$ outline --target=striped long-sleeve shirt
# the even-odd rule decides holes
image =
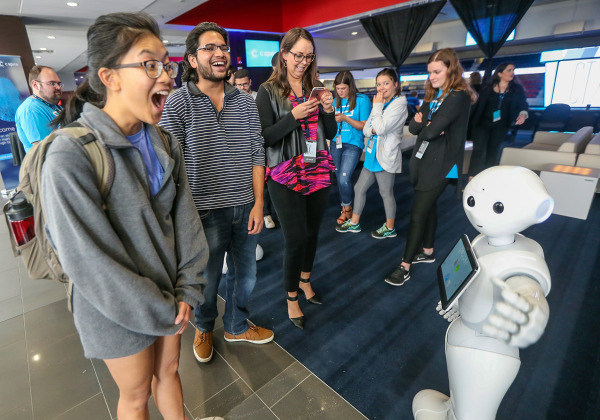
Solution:
[[[261,128],[257,108],[252,96],[225,83],[224,107],[219,114],[209,97],[200,91],[195,84],[189,82],[170,95],[166,102],[160,125],[172,133],[179,141],[183,149],[185,163],[193,198],[198,210],[206,210],[247,204],[253,202],[252,174],[253,166],[265,166],[264,140],[261,134]]]

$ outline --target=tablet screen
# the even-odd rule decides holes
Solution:
[[[463,235],[454,246],[448,255],[443,261],[438,270],[438,281],[440,288],[442,307],[446,309],[457,299],[477,272],[478,268],[477,262],[475,256],[472,251],[467,235]]]

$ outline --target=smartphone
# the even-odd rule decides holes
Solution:
[[[321,99],[323,94],[324,94],[329,91],[328,90],[326,87],[314,87],[311,92],[310,97],[309,95],[309,100],[313,98],[316,98],[319,102]]]

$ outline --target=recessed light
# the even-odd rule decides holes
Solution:
[[[66,5],[72,7],[77,7],[78,5],[78,3],[76,2],[67,2]]]
[[[356,35],[359,33],[355,31],[350,34],[352,35]]]
[[[40,47],[39,50],[41,51],[45,51],[48,49],[44,47]]]
[[[55,39],[56,37],[52,35],[47,36],[48,39]]]
[[[40,59],[43,57],[39,56],[35,56],[36,59]]]
[[[164,41],[163,39],[163,43],[166,43],[164,44],[169,43],[169,41],[165,39]]]

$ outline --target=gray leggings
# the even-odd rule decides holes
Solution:
[[[354,188],[355,196],[353,212],[359,215],[361,215],[365,205],[367,189],[368,190],[376,180],[377,182],[380,194],[383,200],[386,217],[386,219],[395,219],[396,207],[396,203],[393,190],[395,174],[384,171],[378,172],[372,172],[364,168],[361,171],[359,178]]]

